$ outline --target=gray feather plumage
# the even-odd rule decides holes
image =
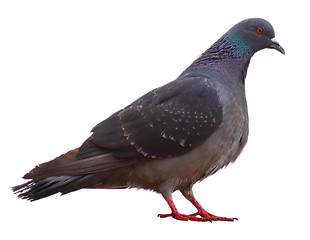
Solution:
[[[31,200],[36,200],[59,192],[66,193],[83,188],[140,188],[153,190],[170,199],[173,191],[180,190],[186,196],[192,196],[191,187],[197,182],[207,177],[236,160],[248,140],[248,115],[244,84],[251,57],[258,51],[265,48],[272,48],[284,53],[283,49],[274,39],[274,31],[270,23],[262,19],[247,19],[234,26],[196,60],[175,80],[146,94],[131,104],[107,118],[92,129],[92,135],[84,142],[80,148],[69,152],[49,162],[40,165],[25,175],[25,179],[32,179],[28,183],[12,188],[15,192],[19,193],[19,197]],[[264,32],[257,31],[260,26]]]

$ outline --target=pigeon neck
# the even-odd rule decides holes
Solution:
[[[225,34],[208,49],[203,53],[201,57],[205,56],[205,57],[209,59],[209,61],[216,61],[225,59],[229,60],[230,59],[234,59],[234,61],[239,60],[249,60],[252,56],[253,55],[251,50],[249,46],[245,43],[241,37],[235,36],[230,36]]]
[[[209,70],[215,70],[232,74],[236,74],[238,78],[240,76],[242,81],[244,81],[250,60],[253,55],[252,51],[248,48],[240,38],[234,38],[224,35],[208,49],[197,59],[184,71],[182,75],[191,71],[202,70],[200,71]],[[241,76],[239,75],[241,71]]]

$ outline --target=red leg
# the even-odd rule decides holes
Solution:
[[[171,217],[172,217],[178,220],[189,221],[187,220],[194,221],[201,221],[205,222],[206,221],[211,221],[208,219],[200,217],[196,217],[195,215],[190,215],[180,214],[175,205],[171,197],[166,197],[168,196],[163,195],[164,198],[168,204],[171,209],[171,214],[158,214],[158,217],[162,218]]]
[[[195,216],[200,215],[201,217],[206,219],[210,221],[230,221],[239,220],[236,218],[232,218],[220,217],[212,214],[206,211],[198,202],[195,198],[191,189],[192,188],[187,188],[189,189],[184,189],[181,191],[185,198],[191,202],[197,209],[198,210],[197,213],[193,214],[191,214],[191,216]]]

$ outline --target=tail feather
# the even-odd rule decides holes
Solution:
[[[32,180],[20,185],[13,187],[12,189],[14,193],[18,194],[18,198],[24,199],[28,200],[33,201],[50,196],[59,192],[63,194],[78,190],[79,188],[75,188],[75,184],[79,181],[86,177],[84,176],[62,176],[58,177],[50,177],[45,179],[39,180]]]
[[[26,199],[32,201],[47,197],[59,192],[64,194],[84,188],[95,188],[101,184],[103,186],[113,187],[113,183],[100,184],[105,182],[111,174],[111,170],[121,168],[135,163],[135,160],[123,160],[114,158],[112,154],[108,153],[77,160],[75,156],[79,149],[75,149],[58,157],[51,161],[41,164],[37,166],[24,176],[25,179],[31,179],[31,180],[23,184],[13,187],[12,189],[14,193],[18,194],[18,198]]]
[[[75,160],[75,156],[79,149],[74,149],[58,157],[53,160],[39,165],[32,169],[29,173],[25,174],[23,178],[28,179],[40,179],[55,176],[73,176],[90,174],[109,170],[130,165],[136,162],[135,160],[127,160],[117,159],[113,157],[112,153],[103,154],[79,160]]]

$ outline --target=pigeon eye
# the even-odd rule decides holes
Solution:
[[[265,30],[261,27],[258,27],[256,30],[256,31],[258,34],[262,34],[264,31]]]

